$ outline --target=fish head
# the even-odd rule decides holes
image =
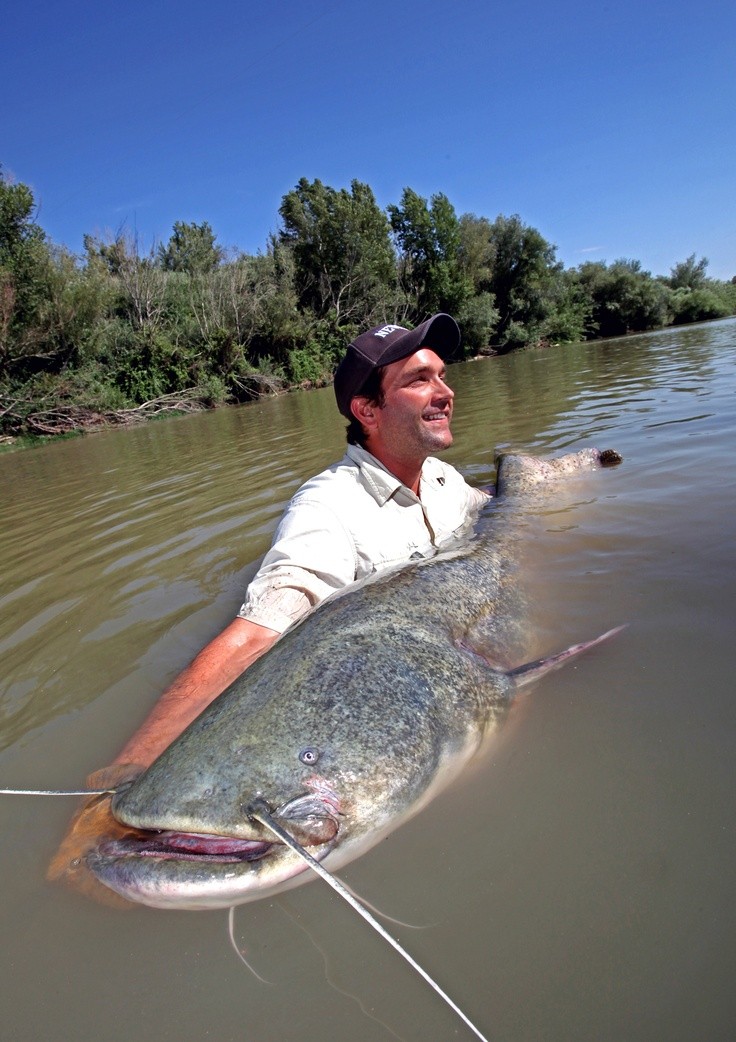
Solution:
[[[260,898],[302,882],[307,865],[254,816],[253,807],[265,805],[274,821],[318,861],[335,851],[330,861],[346,862],[349,850],[361,843],[366,832],[378,832],[406,806],[406,778],[417,774],[415,759],[421,752],[414,722],[395,712],[378,728],[368,699],[356,704],[313,692],[310,700],[301,699],[297,717],[292,698],[270,698],[258,705],[257,693],[249,699],[248,712],[241,721],[236,698],[228,692],[183,733],[145,772],[114,795],[110,809],[117,822],[131,830],[124,838],[100,842],[87,857],[87,866],[99,881],[130,900],[159,907],[197,908],[226,906]]]
[[[134,782],[120,788],[111,801],[112,816],[129,830],[123,838],[101,841],[87,857],[87,866],[98,880],[127,899],[159,907],[221,907],[253,899],[280,888],[304,871],[305,864],[251,814],[252,805],[264,803],[275,821],[319,861],[332,849],[339,835],[341,800],[329,780],[314,770],[315,750],[312,746],[297,751],[294,766],[284,757],[278,770],[268,770],[269,760],[246,743],[221,751],[220,763],[189,759],[185,741],[183,750],[175,744]],[[242,767],[257,756],[258,768],[254,771]]]

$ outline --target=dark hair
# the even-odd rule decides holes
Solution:
[[[361,387],[357,395],[352,396],[365,397],[373,404],[379,407],[383,406],[385,399],[382,387],[383,366],[372,371],[369,377]],[[346,429],[347,440],[349,444],[357,444],[365,447],[366,439],[366,432],[363,425],[352,415]]]

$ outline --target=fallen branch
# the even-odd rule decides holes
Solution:
[[[51,436],[70,433],[74,431],[87,431],[103,429],[107,427],[134,424],[166,412],[195,412],[204,410],[208,406],[204,395],[197,387],[163,395],[134,407],[122,409],[102,411],[78,405],[60,405],[28,412],[22,417],[13,411],[20,401],[15,400],[6,406],[0,415],[12,414],[28,434]],[[27,405],[35,403],[23,402]]]

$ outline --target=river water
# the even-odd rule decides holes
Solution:
[[[389,927],[489,1037],[501,1040],[726,1040],[736,1036],[736,844],[734,837],[736,493],[736,320],[465,363],[449,370],[457,395],[454,447],[445,456],[476,484],[492,480],[495,447],[554,454],[592,444],[621,450],[626,462],[600,479],[589,497],[547,517],[532,546],[534,622],[541,650],[555,650],[625,622],[621,636],[527,690],[502,732],[458,781],[418,816],[341,873],[352,887],[386,913],[413,925]],[[71,788],[112,758],[169,680],[232,617],[287,498],[301,481],[342,454],[343,432],[329,388],[125,431],[113,431],[0,457],[0,651],[0,786]],[[110,909],[44,881],[44,868],[63,832],[75,801],[2,796],[0,988],[2,1039],[127,1039],[363,1042],[468,1039],[468,1031],[407,966],[318,880],[277,899],[239,907],[234,915],[234,936],[267,985],[248,972],[229,945],[226,913]]]

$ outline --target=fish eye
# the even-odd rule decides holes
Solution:
[[[320,751],[314,747],[307,747],[299,753],[299,758],[301,762],[307,765],[311,765],[316,764],[320,756]]]

